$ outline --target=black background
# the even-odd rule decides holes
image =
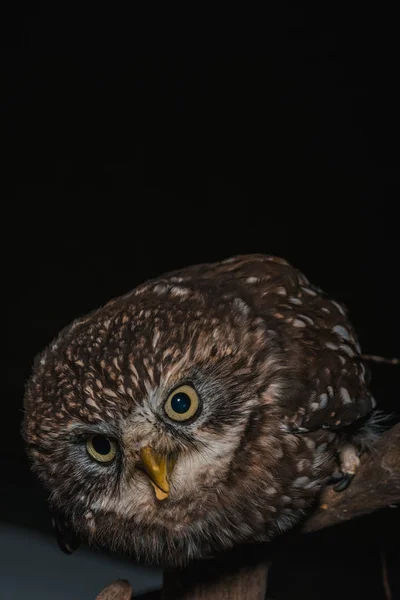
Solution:
[[[3,317],[7,331],[5,350],[6,389],[1,392],[4,451],[1,456],[2,487],[0,520],[49,531],[43,493],[30,475],[19,434],[24,384],[34,357],[66,323],[153,276],[192,263],[219,260],[238,253],[261,252],[284,256],[318,285],[348,305],[365,352],[393,356],[399,355],[398,284],[399,236],[398,211],[398,49],[394,15],[379,5],[372,8],[333,4],[319,8],[283,3],[263,10],[242,4],[239,10],[228,7],[206,11],[196,8],[148,5],[146,10],[115,6],[73,7],[72,3],[32,3],[14,5],[2,20],[2,139],[6,157],[2,179],[3,295],[8,302]],[[389,508],[367,518],[290,542],[272,570],[269,595],[274,598],[383,598],[381,553],[386,554],[393,597],[400,597],[397,545],[400,529],[399,509]],[[373,389],[382,409],[399,417],[399,373],[397,367],[373,366]]]

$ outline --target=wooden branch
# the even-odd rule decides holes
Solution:
[[[362,457],[359,471],[348,489],[339,493],[330,486],[322,492],[317,508],[299,529],[306,533],[329,527],[377,510],[392,504],[400,503],[400,423],[382,435],[372,451]],[[165,572],[163,591],[158,595],[154,594],[141,596],[142,599],[167,600],[264,600],[266,591],[268,571],[270,563],[266,558],[261,545],[255,547],[249,546],[231,552],[224,556],[209,560],[196,561],[184,569],[176,569]],[[125,596],[115,596],[115,600],[125,600]]]
[[[302,529],[303,532],[310,532],[325,528],[375,511],[392,504],[400,503],[400,422],[380,438],[371,452],[364,455],[361,459],[361,465],[354,479],[348,489],[340,493],[335,492],[332,487],[326,488],[321,495],[319,506],[305,523]]]
[[[112,583],[108,585],[104,588],[96,598],[96,600],[131,600],[132,594],[132,587],[127,581],[123,580],[117,580]]]

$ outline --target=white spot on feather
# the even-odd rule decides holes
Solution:
[[[242,314],[247,315],[250,313],[250,307],[240,298],[235,298],[233,302],[234,305]]]
[[[337,308],[340,313],[344,316],[346,315],[345,311],[341,305],[337,302],[333,300],[331,300],[331,303]]]
[[[152,343],[153,348],[155,348],[156,347],[160,337],[160,331],[158,330],[157,329],[154,333]]]
[[[134,375],[137,380],[139,379],[139,376],[137,371],[133,363],[130,362],[129,364],[129,368]]]
[[[186,288],[181,287],[177,286],[173,286],[170,291],[172,296],[175,297],[183,297],[189,295],[190,291]]]
[[[295,327],[300,328],[306,327],[306,323],[303,321],[299,319],[295,319],[292,321],[292,325]]]
[[[355,353],[350,346],[349,346],[345,344],[340,344],[339,348],[343,351],[350,357],[354,357],[355,355]]]
[[[317,294],[314,290],[308,287],[301,286],[302,291],[307,294],[311,296],[316,296]]]
[[[93,398],[94,398],[94,393],[93,389],[89,386],[85,386],[84,390],[85,390],[87,394]]]
[[[97,410],[100,410],[98,405],[96,403],[93,398],[89,398],[87,399],[86,400],[86,404],[93,407]]]
[[[334,350],[338,350],[338,346],[337,345],[330,342],[326,342],[325,344],[326,348]]]
[[[169,288],[165,285],[159,283],[153,287],[153,291],[157,294],[165,294],[168,289]]]
[[[287,292],[285,288],[281,286],[275,289],[275,293],[279,295],[286,296],[287,294]]]
[[[314,325],[314,320],[309,317],[305,315],[301,314],[300,313],[299,318],[300,318],[310,325]]]
[[[344,404],[348,404],[352,403],[352,400],[349,393],[347,389],[343,387],[341,387],[339,391],[340,395],[341,398]]]
[[[349,332],[346,328],[341,325],[337,325],[331,329],[334,332],[344,339],[348,341],[352,340]]]
[[[326,407],[328,403],[328,395],[325,393],[324,393],[319,396],[320,401],[319,402],[319,407],[322,409],[326,408]]]

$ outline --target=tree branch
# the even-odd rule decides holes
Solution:
[[[325,528],[375,511],[386,506],[400,502],[400,422],[383,435],[378,441],[371,452],[364,455],[361,459],[361,465],[356,475],[348,489],[340,493],[335,492],[331,487],[326,488],[321,495],[318,508],[305,523],[302,529],[303,532],[310,532]]]
[[[356,476],[347,490],[339,493],[328,487],[322,492],[318,506],[300,529],[304,533],[312,532],[341,523],[396,503],[400,503],[400,423],[383,435],[378,441],[372,451],[362,457],[361,464]],[[196,561],[184,569],[176,569],[165,572],[163,591],[158,595],[154,593],[141,596],[142,600],[228,600],[264,600],[266,590],[268,571],[270,563],[260,551],[260,546],[254,551],[248,546],[245,550],[233,551],[225,556],[210,560]],[[124,596],[115,596],[115,600],[125,600]]]

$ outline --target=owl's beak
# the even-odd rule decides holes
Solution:
[[[149,478],[155,490],[156,498],[159,500],[163,500],[168,497],[170,489],[168,478],[175,464],[175,460],[168,455],[158,456],[151,447],[147,446],[141,449],[140,454],[143,467]]]

